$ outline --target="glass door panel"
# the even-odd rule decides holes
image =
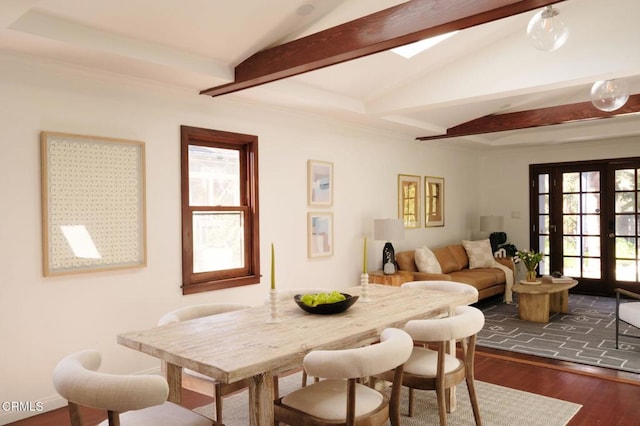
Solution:
[[[563,260],[564,274],[572,277],[598,279],[602,277],[601,264],[600,236],[595,232],[599,230],[600,216],[600,185],[601,175],[600,171],[590,170],[591,171],[568,172],[562,173],[562,218]]]
[[[551,241],[551,231],[550,206],[550,174],[540,174],[537,181],[538,195],[538,226],[537,230],[538,236],[538,246],[537,251],[545,254],[542,260],[539,264],[539,273],[543,275],[547,275],[551,273],[550,265]]]
[[[639,263],[638,246],[639,230],[640,198],[639,194],[640,188],[640,169],[625,168],[615,170],[614,219],[614,233],[608,236],[615,239],[615,281],[628,281],[637,282],[639,278]]]

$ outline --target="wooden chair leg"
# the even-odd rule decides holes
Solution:
[[[400,426],[400,395],[402,387],[403,365],[401,365],[394,370],[394,379],[393,379],[391,392],[389,404],[389,413],[390,421],[392,426]]]
[[[120,426],[120,424],[119,413],[114,411],[108,411],[108,424],[111,426]]]
[[[221,424],[222,420],[223,399],[222,394],[222,383],[216,382],[214,386],[215,409],[216,413],[215,421],[220,422]]]
[[[302,380],[301,385],[302,387],[306,387],[307,383],[307,375],[306,371],[303,370],[302,375]]]
[[[446,347],[445,342],[438,342],[438,349],[437,373],[436,380],[436,390],[440,423],[441,426],[445,426],[447,423],[447,411],[446,396],[444,378],[444,370]]]
[[[415,398],[414,390],[413,388],[409,388],[409,400],[408,415],[409,417],[413,417],[414,415],[414,406]]]
[[[275,375],[274,378],[273,385],[274,401],[278,399],[280,397],[279,394],[279,376]]]
[[[80,409],[78,405],[72,402],[68,402],[68,409],[70,417],[70,421],[72,426],[84,426],[84,424]]]
[[[481,426],[482,424],[477,397],[473,376],[466,376],[466,380],[469,396],[474,416],[475,422],[477,426]]]

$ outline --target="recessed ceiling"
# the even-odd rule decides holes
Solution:
[[[628,81],[632,94],[640,93],[640,28],[635,21],[640,14],[640,3],[636,0],[568,0],[555,5],[571,32],[567,44],[555,52],[539,52],[528,43],[525,28],[534,11],[466,29],[409,59],[388,51],[227,95],[304,110],[373,126],[413,138],[443,134],[446,129],[483,116],[588,101],[591,85],[598,79],[623,78]],[[180,87],[198,96],[201,90],[231,82],[235,66],[258,51],[320,31],[399,4],[404,1],[320,0],[241,0],[230,2],[203,0],[109,0],[23,0],[0,3],[0,46],[3,50],[93,69]],[[436,142],[486,147],[558,143],[636,135],[640,133],[640,118],[638,114],[612,119],[485,134]]]

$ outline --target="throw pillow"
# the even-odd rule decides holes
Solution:
[[[495,264],[495,260],[493,254],[489,239],[473,241],[463,240],[462,243],[467,253],[469,260],[469,269],[491,267]]]
[[[415,250],[415,260],[418,271],[422,272],[431,273],[442,273],[440,265],[437,259],[431,250],[428,247],[424,246],[423,247]]]

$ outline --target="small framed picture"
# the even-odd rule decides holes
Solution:
[[[425,227],[439,227],[444,226],[444,178],[440,177],[425,176]]]
[[[333,254],[333,213],[329,212],[308,212],[308,258],[314,258],[332,256]]]
[[[308,160],[307,165],[308,189],[308,204],[311,206],[316,206],[325,207],[332,206],[333,202],[333,163],[313,160]]]
[[[405,228],[419,228],[421,225],[421,206],[420,199],[421,195],[420,184],[421,180],[420,176],[399,174],[398,177],[398,217],[403,220]]]

